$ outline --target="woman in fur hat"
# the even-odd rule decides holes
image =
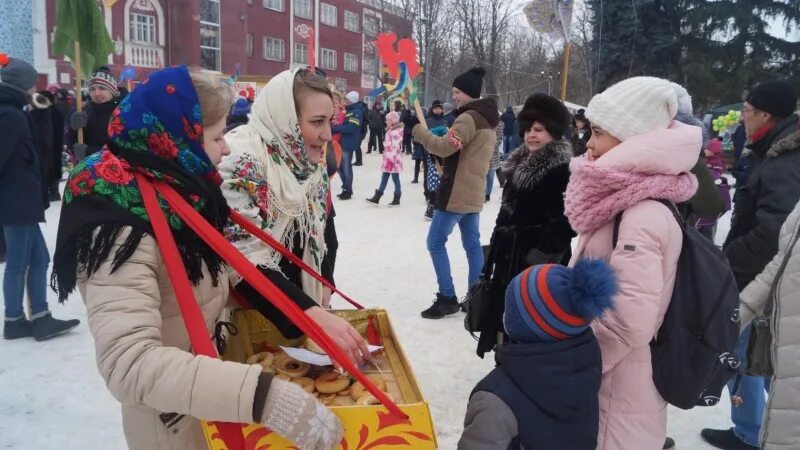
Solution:
[[[491,293],[490,323],[497,324],[494,329],[482,332],[478,346],[479,356],[495,347],[498,332],[503,330],[502,323],[504,293],[509,281],[529,265],[548,263],[566,264],[571,257],[570,242],[575,235],[564,215],[564,195],[569,179],[569,163],[572,156],[572,146],[563,136],[572,119],[565,106],[556,98],[538,92],[527,99],[518,117],[520,133],[524,143],[510,154],[501,167],[506,179],[502,195],[501,208],[492,237],[486,267],[491,269]]]

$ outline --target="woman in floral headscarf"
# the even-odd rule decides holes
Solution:
[[[77,285],[86,305],[89,326],[95,340],[97,365],[112,395],[122,404],[123,428],[130,449],[188,449],[207,448],[199,420],[263,424],[306,449],[330,449],[337,445],[343,432],[337,417],[299,387],[262,372],[261,366],[235,363],[194,354],[173,287],[144,208],[135,173],[168,183],[213,226],[221,231],[229,219],[229,209],[220,189],[221,179],[215,165],[229,151],[222,135],[231,98],[229,89],[211,77],[191,74],[182,66],[158,71],[128,96],[113,113],[108,129],[109,144],[77,165],[67,184],[58,235],[52,283],[63,302]],[[162,201],[162,206],[210,333],[227,302],[229,289],[220,258]]]
[[[322,156],[326,146],[331,140],[331,121],[335,114],[332,95],[324,78],[311,71],[299,68],[282,72],[271,80],[261,92],[253,104],[249,122],[225,135],[232,154],[219,165],[224,180],[222,190],[230,206],[270,234],[328,280],[333,278],[325,231],[329,216],[326,210],[326,197],[329,190],[329,180]],[[324,310],[330,294],[317,280],[303,272],[276,251],[237,226],[228,237],[236,247],[318,324],[354,361],[361,362],[368,353],[365,341],[349,323]],[[287,338],[299,337],[302,333],[269,302],[264,299],[245,281],[235,278],[236,289],[250,300],[250,304],[271,320]]]

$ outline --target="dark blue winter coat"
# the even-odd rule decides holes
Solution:
[[[458,444],[458,450],[517,449],[578,450],[595,450],[597,443],[599,414],[598,395],[602,376],[600,348],[594,335],[589,328],[584,334],[560,342],[531,344],[515,343],[506,344],[499,349],[497,359],[500,365],[478,384],[472,392],[466,415],[464,432]]]
[[[26,95],[20,90],[8,84],[0,82],[0,128],[2,135],[0,142],[0,226],[36,224],[44,221],[44,211],[49,204],[47,192],[42,183],[42,171],[40,151],[36,148],[31,130],[30,120],[23,108],[28,104]]]
[[[343,151],[347,151],[351,152],[356,150],[359,146],[362,138],[361,131],[364,111],[362,106],[361,102],[348,105],[345,107],[346,115],[343,123],[332,128],[332,134],[341,134],[341,139],[340,143]]]
[[[516,117],[513,112],[513,108],[510,106],[508,106],[505,112],[500,116],[500,120],[503,122],[504,126],[503,132],[504,136],[512,136],[514,131],[514,125],[516,121]]]

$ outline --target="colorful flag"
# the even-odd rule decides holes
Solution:
[[[81,67],[73,67],[85,76],[89,75],[100,65],[104,64],[115,48],[106,28],[98,6],[95,0],[59,0],[56,18],[56,26],[52,45],[54,53],[66,56],[75,61],[75,42],[79,42]]]

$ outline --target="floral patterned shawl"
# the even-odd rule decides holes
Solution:
[[[178,66],[155,72],[121,102],[114,111],[108,127],[109,143],[103,150],[88,157],[74,167],[64,192],[51,284],[62,302],[75,287],[77,272],[84,272],[90,276],[108,257],[123,228],[132,227],[132,232],[118,248],[113,258],[113,270],[119,268],[133,253],[145,233],[153,235],[135,177],[134,171],[168,183],[215,227],[222,230],[229,216],[229,210],[219,188],[221,177],[203,149],[203,129],[199,100],[186,66]],[[206,264],[216,281],[222,266],[221,260],[162,200],[161,204],[176,240],[191,281],[196,284],[202,277],[202,262]]]

